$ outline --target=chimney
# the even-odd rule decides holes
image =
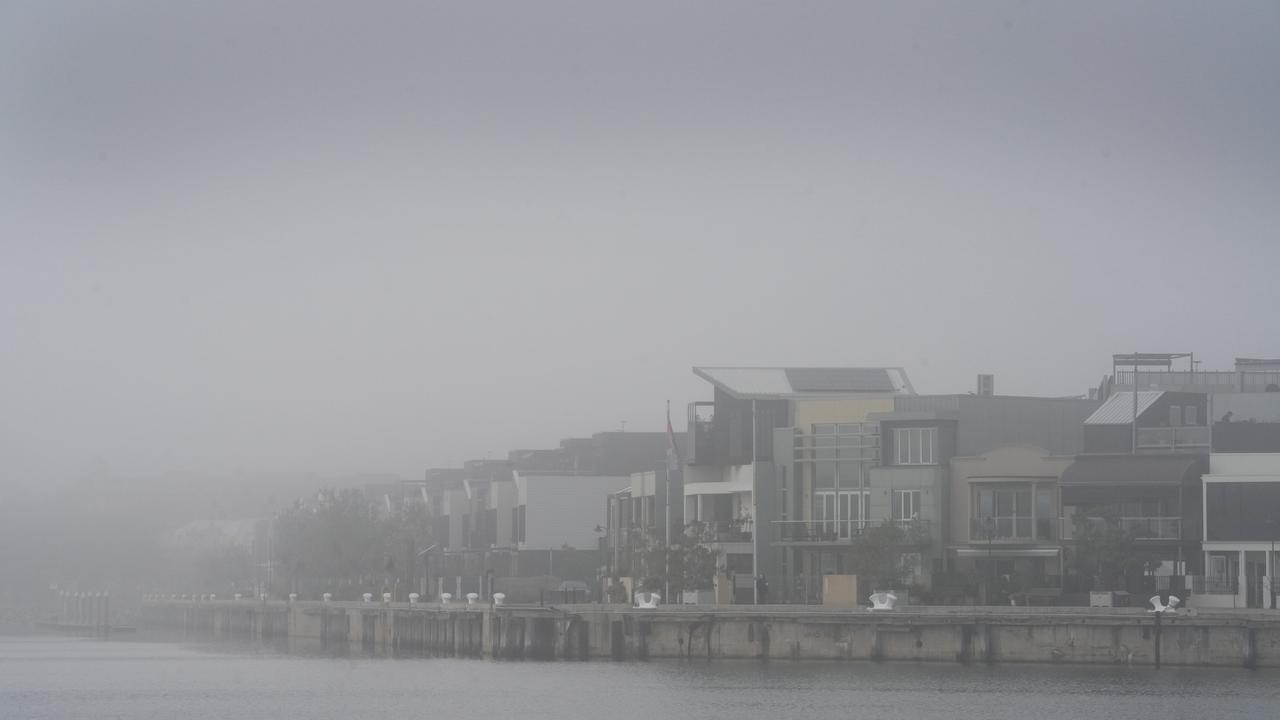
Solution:
[[[977,380],[977,395],[982,396],[994,396],[994,374],[979,374]]]

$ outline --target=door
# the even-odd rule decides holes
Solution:
[[[1261,552],[1247,551],[1245,555],[1246,608],[1261,608],[1263,596],[1263,579],[1266,573],[1265,553]]]

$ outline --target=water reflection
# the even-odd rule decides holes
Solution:
[[[894,663],[758,662],[754,661],[550,662],[404,658],[368,654],[357,647],[326,647],[314,642],[214,643],[153,642],[144,636],[133,641],[92,641],[40,638],[0,638],[0,716],[32,718],[122,717],[155,718],[303,718],[319,720],[447,714],[479,717],[652,719],[655,714],[709,719],[761,717],[850,718],[981,718],[985,720],[1114,717],[1138,720],[1198,717],[1217,719],[1271,717],[1280,697],[1280,673],[1229,669],[1142,669],[1119,666],[981,665]]]

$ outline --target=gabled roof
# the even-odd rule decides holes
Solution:
[[[731,395],[741,399],[773,399],[834,396],[915,394],[904,369],[897,367],[863,368],[827,368],[693,367],[694,373]]]
[[[1134,417],[1134,397],[1132,391],[1115,392],[1091,415],[1084,421],[1084,425],[1131,425]],[[1163,395],[1164,391],[1139,391],[1136,416],[1140,416]]]

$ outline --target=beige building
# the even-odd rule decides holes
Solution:
[[[998,595],[1027,593],[1053,595],[1062,588],[1063,558],[1060,523],[1061,508],[1058,481],[1074,459],[1070,456],[1054,456],[1037,446],[1001,446],[979,456],[951,458],[948,553],[953,557],[952,567],[960,575],[971,575],[985,591],[988,601],[996,600]]]

